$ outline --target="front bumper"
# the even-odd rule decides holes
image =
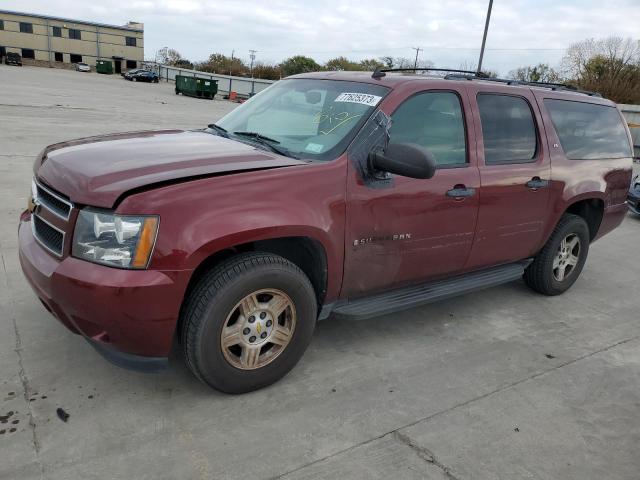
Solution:
[[[69,257],[60,260],[47,253],[34,239],[31,228],[31,216],[26,212],[21,218],[19,229],[19,256],[22,269],[29,283],[47,310],[72,331],[82,335],[107,359],[120,366],[137,370],[156,371],[166,366],[181,303],[189,276],[187,271],[159,271],[149,270],[137,271],[112,268]]]

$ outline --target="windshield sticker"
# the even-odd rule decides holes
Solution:
[[[354,119],[361,117],[361,114],[355,115],[345,111],[337,113],[333,112],[333,107],[330,107],[328,111],[322,111],[317,113],[314,117],[313,122],[317,124],[322,124],[320,134],[327,135],[331,133],[341,126]]]
[[[361,93],[341,93],[333,102],[341,102],[356,103],[365,105],[373,107],[378,104],[382,97],[374,95]]]
[[[305,147],[305,150],[314,153],[318,154],[322,152],[324,146],[322,144],[310,143]]]

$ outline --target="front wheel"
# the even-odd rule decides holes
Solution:
[[[571,287],[581,273],[587,258],[589,248],[590,238],[588,225],[582,217],[571,214],[565,214],[557,224],[550,238],[531,264],[525,271],[524,278],[527,285],[537,292],[547,295],[559,295]]]
[[[288,373],[300,359],[310,341],[315,326],[317,310],[315,293],[309,279],[297,266],[282,257],[266,253],[248,253],[231,258],[205,274],[193,289],[184,306],[181,317],[183,350],[189,368],[200,380],[218,390],[228,393],[243,393],[263,387],[275,382]]]

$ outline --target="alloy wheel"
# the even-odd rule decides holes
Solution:
[[[561,242],[553,262],[553,277],[559,282],[563,281],[572,274],[578,264],[581,251],[581,245],[580,240],[577,234],[571,233],[564,238]]]

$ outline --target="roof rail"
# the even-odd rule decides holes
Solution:
[[[376,68],[372,75],[372,78],[381,78],[385,76],[387,72],[403,72],[408,71],[412,72],[423,71],[431,71],[444,72],[461,73],[471,75],[477,78],[488,78],[488,75],[482,72],[463,70],[443,68],[386,68],[376,67]]]
[[[525,81],[513,79],[507,79],[492,77],[485,73],[480,71],[475,71],[441,68],[385,68],[377,67],[371,77],[375,79],[384,77],[387,72],[408,72],[427,71],[450,72],[443,78],[449,80],[479,80],[503,83],[507,85],[532,86],[536,87],[547,88],[554,90],[564,90],[596,97],[603,97],[600,93],[589,91],[579,89],[573,85],[554,82],[543,82]]]
[[[574,86],[569,84],[550,82],[543,82],[525,81],[513,79],[494,78],[486,77],[479,77],[475,75],[464,75],[450,74],[452,75],[447,75],[443,78],[450,80],[459,80],[463,79],[470,80],[479,80],[503,83],[507,85],[528,86],[547,88],[552,90],[567,91],[583,94],[596,97],[602,97],[602,95],[596,92],[581,90]]]

